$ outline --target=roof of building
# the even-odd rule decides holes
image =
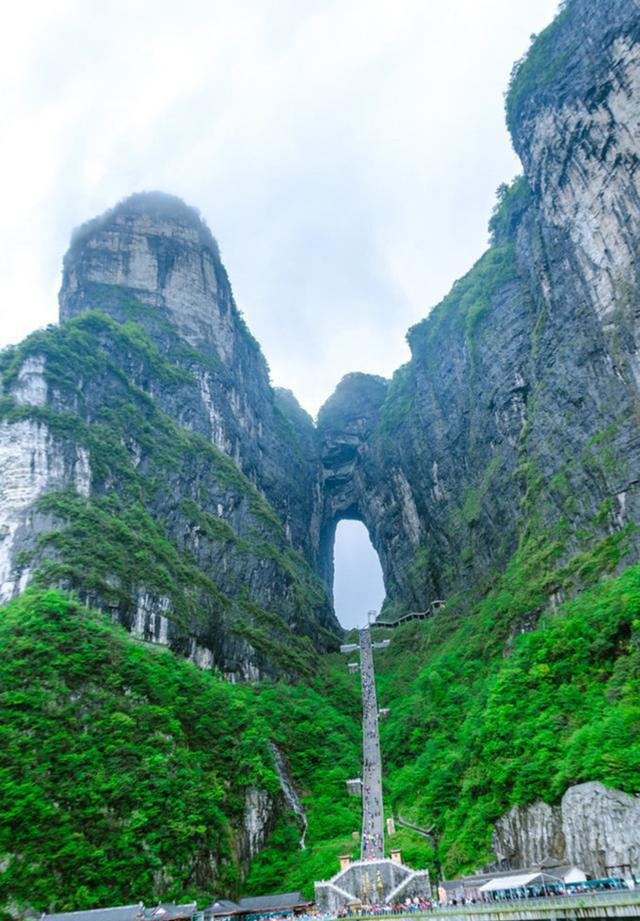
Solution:
[[[509,870],[495,871],[462,877],[458,879],[441,881],[440,885],[447,891],[465,887],[478,887],[491,880],[495,879],[504,881],[515,875],[537,875],[543,870],[545,875],[551,880],[563,880],[572,870],[581,869],[573,865],[551,866],[547,867],[541,866],[532,867],[514,868]]]
[[[207,913],[220,914],[224,914],[241,911],[240,906],[231,900],[221,899],[213,903],[210,907],[206,909]]]
[[[41,921],[135,921],[142,916],[143,908],[142,902],[132,905],[105,908],[91,909],[78,911],[47,914],[43,914]]]
[[[195,913],[197,906],[197,902],[176,905],[171,903],[163,903],[153,908],[145,908],[143,917],[145,921],[176,921],[179,919],[189,918]]]
[[[300,892],[295,892],[285,893],[266,896],[245,898],[241,899],[239,903],[240,910],[244,912],[252,912],[277,911],[283,909],[290,909],[299,904],[308,904],[309,900],[303,898]]]
[[[520,888],[538,884],[542,885],[546,882],[553,882],[558,879],[545,872],[537,871],[527,873],[523,873],[491,879],[485,883],[480,887],[479,891],[486,892]]]

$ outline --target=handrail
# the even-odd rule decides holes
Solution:
[[[409,612],[396,620],[391,622],[378,621],[372,624],[372,628],[388,628],[392,629],[402,624],[411,620],[421,619],[425,619],[432,616],[445,605],[445,600],[438,599],[430,603],[429,610],[422,612]]]
[[[416,824],[407,821],[398,815],[399,816],[394,816],[394,821],[399,825],[414,831],[419,834],[425,837],[432,838],[435,826],[432,825],[430,829],[426,829],[421,827]]]
[[[491,914],[496,912],[504,914],[510,911],[533,912],[537,909],[551,910],[566,908],[597,908],[609,905],[640,905],[640,889],[626,890],[594,891],[568,895],[517,899],[503,899],[490,902],[477,902],[416,911],[404,909],[399,911],[383,910],[376,914],[366,914],[350,916],[350,921],[374,921],[379,917],[416,918],[424,919],[437,916]]]

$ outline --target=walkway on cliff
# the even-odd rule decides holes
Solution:
[[[384,821],[382,787],[382,775],[378,723],[378,714],[371,633],[367,626],[360,631],[361,677],[363,708],[363,778],[362,801],[362,840],[361,853],[362,859],[384,857]]]

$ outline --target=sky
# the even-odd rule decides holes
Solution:
[[[100,4],[71,0],[25,0],[4,9],[0,48],[0,108],[3,128],[0,149],[0,348],[55,320],[61,265],[72,229],[134,191],[158,189],[178,195],[199,209],[218,240],[238,304],[269,362],[274,383],[291,389],[313,416],[344,374],[356,370],[388,376],[409,357],[405,331],[427,314],[486,249],[487,225],[498,185],[520,172],[504,123],[503,96],[513,61],[524,53],[531,37],[552,19],[558,0],[179,0],[103,0]]]
[[[385,595],[381,566],[377,554],[370,541],[366,527],[363,523],[353,520],[343,520],[337,525],[334,553],[335,574],[334,579],[334,601],[336,614],[342,626],[346,628],[363,626],[367,621],[367,611],[374,610],[379,614]]]

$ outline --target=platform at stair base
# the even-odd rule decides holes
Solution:
[[[336,913],[354,903],[365,904],[384,904],[391,905],[414,898],[431,899],[431,891],[428,870],[416,871],[394,860],[384,858],[375,860],[355,861],[328,880],[315,883],[315,900],[317,909],[324,913]]]

